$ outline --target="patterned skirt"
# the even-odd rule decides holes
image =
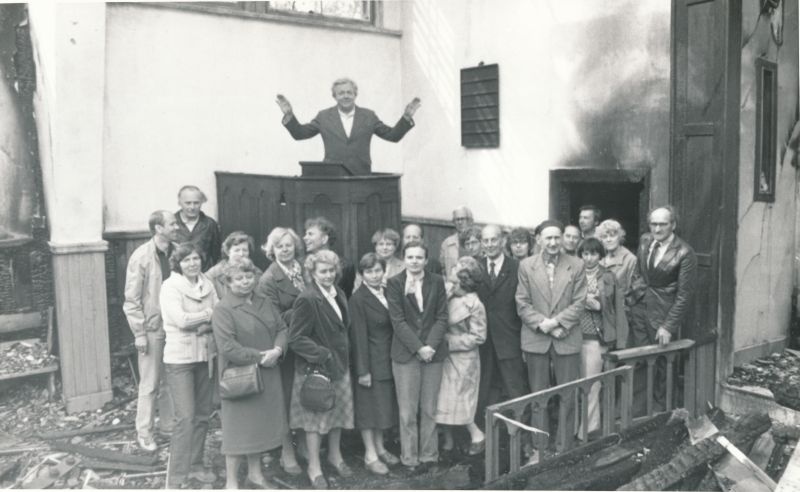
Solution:
[[[305,377],[305,373],[296,370],[291,397],[290,414],[290,428],[295,429],[302,429],[307,432],[313,432],[326,435],[333,428],[354,429],[354,409],[352,388],[350,374],[346,371],[344,376],[338,380],[332,381],[335,397],[335,403],[333,408],[326,412],[314,412],[303,407],[300,402],[300,393]]]

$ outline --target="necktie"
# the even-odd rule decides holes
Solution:
[[[655,268],[657,255],[658,255],[661,245],[661,243],[657,241],[655,243],[648,262],[648,268],[649,270],[653,270]]]
[[[489,266],[489,273],[491,284],[492,282],[493,285],[497,278],[497,276],[495,268],[495,263],[494,261],[490,261]]]
[[[555,268],[555,264],[551,262],[547,262],[546,265],[546,269],[548,277],[550,287],[552,289],[554,282]]]

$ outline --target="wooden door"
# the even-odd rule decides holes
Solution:
[[[741,0],[673,0],[672,35],[672,110],[671,199],[678,212],[678,234],[694,247],[698,260],[698,281],[694,304],[684,325],[682,337],[697,340],[698,349],[696,381],[685,381],[694,388],[696,404],[715,403],[716,383],[726,377],[732,360],[732,321],[735,290],[734,263],[736,243],[736,217],[738,174],[738,112],[740,77]]]

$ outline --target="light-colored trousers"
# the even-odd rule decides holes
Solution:
[[[603,371],[604,367],[603,355],[608,351],[607,347],[600,344],[599,340],[585,339],[582,341],[581,354],[581,378],[592,376],[599,374]],[[597,382],[592,385],[588,394],[588,403],[583,403],[588,405],[588,433],[600,429],[600,418],[599,395],[601,388],[601,383]],[[579,436],[583,439],[582,430],[582,425],[579,428]]]
[[[415,466],[422,462],[436,462],[438,458],[438,437],[436,429],[435,415],[443,369],[443,362],[424,363],[416,359],[405,363],[392,362],[392,366],[399,409],[399,414],[401,449],[401,462],[407,466]]]
[[[163,353],[165,342],[165,335],[163,331],[146,331],[148,343],[147,353],[138,355],[139,380],[136,418],[135,423],[138,436],[143,437],[152,437],[156,413],[156,403],[158,406],[159,423],[161,431],[170,432],[174,426],[174,405],[170,394],[167,388],[164,370]]]

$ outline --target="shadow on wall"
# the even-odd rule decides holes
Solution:
[[[618,168],[639,167],[643,162],[653,166],[669,161],[670,65],[670,11],[668,2],[654,10],[654,2],[630,1],[616,6],[603,17],[596,17],[580,24],[566,27],[580,33],[571,46],[567,46],[568,56],[574,56],[576,60],[571,83],[574,95],[573,126],[579,142],[559,165],[565,167]]]

